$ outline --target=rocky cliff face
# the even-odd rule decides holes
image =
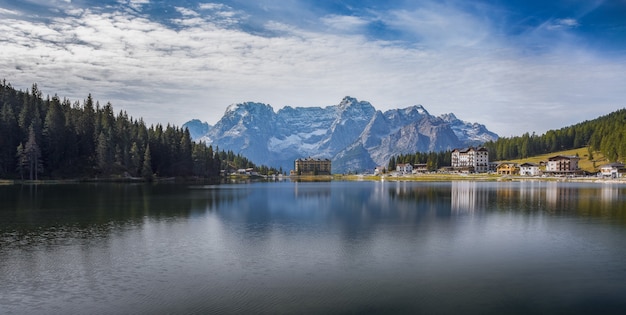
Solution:
[[[383,112],[377,110],[369,103],[346,96],[339,104],[335,106],[298,108],[286,107],[275,113],[271,106],[259,103],[250,102],[230,105],[221,120],[201,137],[193,136],[198,134],[197,130],[190,131],[194,140],[201,140],[222,150],[230,150],[245,156],[255,163],[289,170],[293,168],[293,160],[302,157],[330,158],[333,163],[333,173],[356,172],[370,170],[379,165],[386,165],[390,156],[405,153],[413,153],[419,151],[441,151],[485,142],[497,139],[497,135],[491,132],[483,125],[462,121],[452,114],[448,114],[437,117],[431,115],[421,106],[415,106]],[[194,129],[199,124],[193,120],[182,126]]]

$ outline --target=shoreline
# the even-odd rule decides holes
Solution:
[[[277,181],[287,180],[295,182],[320,182],[343,181],[380,181],[399,182],[403,181],[422,182],[476,181],[485,182],[504,182],[531,181],[554,182],[572,182],[589,183],[612,184],[626,184],[626,178],[579,177],[537,177],[485,174],[429,174],[393,175],[351,175],[335,174],[333,175],[320,175],[268,177],[251,176],[239,175],[234,178],[228,178],[227,180],[244,183],[252,181]],[[215,182],[215,179],[181,178],[170,177],[168,178],[156,178],[152,180],[148,180],[141,178],[111,178],[67,179],[23,180],[0,179],[0,185],[38,185],[96,183],[121,183],[136,184],[181,183]]]
[[[538,177],[502,175],[486,174],[422,174],[418,175],[340,175],[340,180],[353,181],[422,181],[426,182],[430,181],[434,182],[439,181],[486,181],[497,182],[532,181],[555,182],[570,182],[595,183],[626,184],[626,178],[618,178],[586,177]]]

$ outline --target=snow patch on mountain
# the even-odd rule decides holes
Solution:
[[[209,126],[203,136],[191,134],[193,139],[205,141],[208,145],[219,146],[219,150],[231,150],[247,157],[253,162],[287,170],[292,169],[294,160],[303,157],[331,158],[334,173],[359,172],[372,169],[378,165],[386,165],[390,156],[421,151],[441,151],[463,146],[473,145],[497,139],[497,135],[487,129],[484,125],[462,121],[453,114],[447,114],[437,117],[433,116],[420,104],[401,109],[394,109],[383,112],[377,110],[368,102],[345,96],[339,104],[323,107],[296,108],[287,106],[274,113],[272,106],[261,103],[249,102],[229,105],[220,121],[214,126]],[[193,120],[184,125],[196,127],[199,121]]]

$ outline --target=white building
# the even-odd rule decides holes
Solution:
[[[567,156],[557,155],[559,156],[550,157],[547,164],[546,169],[546,173],[557,175],[572,175],[582,173],[578,166],[578,162],[580,158],[576,156]]]
[[[489,156],[488,151],[485,147],[477,148],[470,147],[465,149],[454,149],[451,154],[451,163],[452,168],[456,169],[470,172],[483,173],[489,171]]]
[[[383,166],[377,166],[374,170],[374,175],[379,175],[385,173],[385,167]]]
[[[520,165],[520,175],[527,176],[537,176],[541,175],[541,171],[538,164],[532,163],[528,163],[528,162]]]
[[[407,164],[398,164],[396,168],[396,171],[403,174],[408,174],[412,173],[413,169],[413,166],[409,163],[405,163]]]
[[[609,164],[603,165],[600,169],[601,175],[604,177],[618,178],[622,176],[622,175],[626,170],[625,165],[621,163],[611,163]]]

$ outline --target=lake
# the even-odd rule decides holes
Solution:
[[[545,182],[335,182],[283,182],[214,185],[146,184],[101,184],[16,185],[0,186],[0,314],[224,314],[235,313],[258,314],[537,314],[626,314],[626,186],[616,184]]]

